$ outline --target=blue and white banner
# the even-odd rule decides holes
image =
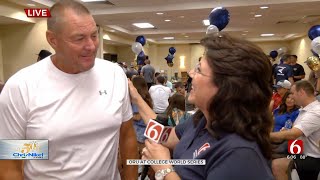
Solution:
[[[48,140],[0,140],[0,159],[19,159],[44,160],[48,160]]]

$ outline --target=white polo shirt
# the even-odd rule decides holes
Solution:
[[[316,158],[320,158],[320,149],[319,145],[320,141],[320,102],[316,100],[300,110],[300,112],[297,118],[294,123],[294,127],[300,129],[303,133],[304,135],[298,138],[302,140],[304,144],[304,152],[303,154]]]
[[[91,70],[77,74],[68,74],[61,71],[54,66],[49,57],[41,61],[19,71],[9,79],[0,97],[0,139],[49,139],[49,160],[26,160],[24,166],[25,180],[49,180],[53,179],[74,180],[93,180],[120,179],[119,173],[117,169],[117,156],[121,123],[128,120],[132,117],[132,111],[128,92],[127,79],[122,69],[117,65],[107,61],[99,59],[95,59],[95,65]]]

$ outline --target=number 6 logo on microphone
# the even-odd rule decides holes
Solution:
[[[289,140],[288,143],[288,153],[293,154],[302,154],[303,152],[303,141],[301,140]]]
[[[150,119],[146,128],[145,133],[144,131],[144,136],[147,137],[147,138],[152,140],[157,143],[159,142],[162,135],[163,129],[164,131],[164,126],[157,122],[151,119]]]

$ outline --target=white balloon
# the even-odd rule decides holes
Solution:
[[[287,54],[287,48],[286,47],[282,47],[277,50],[279,56],[281,56],[285,54],[286,52]]]
[[[208,26],[206,33],[207,34],[218,33],[219,31],[219,30],[215,25],[212,25]]]
[[[132,45],[132,47],[131,47],[133,52],[136,54],[139,54],[142,50],[142,44],[138,42],[134,42]]]
[[[311,45],[312,49],[315,53],[320,54],[320,36],[312,40]]]

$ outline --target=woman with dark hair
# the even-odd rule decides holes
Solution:
[[[273,132],[277,132],[281,130],[283,128],[290,129],[295,120],[299,114],[299,109],[300,107],[296,105],[291,93],[289,92],[287,92],[282,99],[282,101],[279,107],[280,108],[275,109],[273,113],[274,115],[274,127]],[[286,122],[288,126],[288,122],[289,120],[291,125],[290,127],[286,127]]]
[[[175,127],[171,132],[167,141],[161,145],[153,142],[149,139],[145,141],[146,146],[143,150],[143,159],[170,159],[170,153],[169,149],[174,150],[173,159],[205,159],[207,163],[203,166],[173,166],[169,164],[161,165],[152,165],[158,179],[174,180],[181,179],[201,179],[236,180],[240,179],[253,180],[261,180],[274,179],[268,162],[271,158],[272,151],[269,136],[272,126],[272,115],[268,108],[272,94],[272,90],[269,84],[269,80],[271,76],[271,66],[268,59],[261,49],[249,42],[244,40],[233,38],[226,34],[220,33],[206,36],[201,42],[205,49],[202,60],[189,74],[193,78],[189,101],[194,103],[200,109],[188,121]],[[156,114],[146,105],[129,81],[130,94],[133,103],[137,104],[145,124],[150,119],[156,119]]]
[[[166,116],[169,117],[168,124],[171,126],[176,126],[180,121],[180,119],[184,117],[186,113],[185,112],[185,98],[182,94],[178,93],[176,93],[170,97],[169,100],[169,105],[166,110]],[[184,120],[185,119],[181,120],[184,121]]]
[[[134,126],[136,133],[138,144],[139,150],[141,151],[144,146],[144,142],[146,138],[144,136],[144,132],[146,128],[146,126],[139,113],[139,111],[138,107],[134,104],[132,104],[133,114]],[[151,97],[148,91],[148,87],[146,82],[144,78],[140,76],[134,76],[132,80],[133,85],[137,90],[137,91],[142,98],[147,104],[151,109],[153,106]]]

